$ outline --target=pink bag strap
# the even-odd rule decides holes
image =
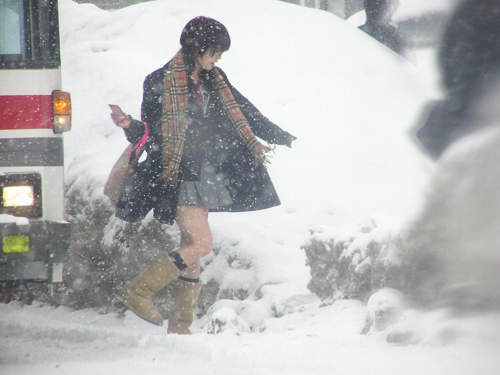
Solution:
[[[138,159],[142,153],[143,150],[148,139],[149,133],[149,129],[147,123],[143,122],[144,126],[144,133],[142,137],[134,146],[131,151],[131,153],[133,156],[133,158],[131,158],[130,163],[135,163]]]

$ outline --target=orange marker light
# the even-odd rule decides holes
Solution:
[[[53,131],[56,133],[60,133],[71,130],[71,114],[72,114],[70,94],[67,92],[56,90],[52,92],[53,114]]]

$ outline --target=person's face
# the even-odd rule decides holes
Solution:
[[[205,70],[212,70],[214,67],[216,62],[221,58],[223,52],[217,51],[212,50],[214,49],[210,49],[208,50],[202,54],[200,54],[196,57],[195,62],[198,67]]]

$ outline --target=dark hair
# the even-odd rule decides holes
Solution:
[[[230,48],[230,36],[225,26],[217,20],[202,16],[198,16],[188,22],[181,33],[180,42],[185,59],[185,63],[190,67],[194,66],[194,59],[200,52],[201,54],[209,50],[224,52]]]
[[[397,3],[392,0],[365,0],[364,5],[367,21],[375,22],[383,18],[387,14],[393,10]]]
[[[500,47],[498,43],[500,36],[500,0],[485,0],[479,1],[465,0],[457,7],[450,20],[443,37],[439,53],[439,61],[443,79],[443,84],[449,95],[464,101],[469,100],[471,95],[476,95],[475,90],[491,80],[491,74],[497,73],[500,65]]]

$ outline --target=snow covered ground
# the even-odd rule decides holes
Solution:
[[[307,374],[496,374],[500,363],[498,356],[500,317],[494,314],[459,316],[447,310],[425,312],[403,305],[387,326],[366,325],[391,299],[391,291],[383,291],[368,304],[346,299],[325,307],[306,290],[309,274],[301,247],[310,236],[310,231],[319,228],[346,238],[359,234],[366,223],[376,223],[373,238],[391,237],[404,229],[420,208],[433,167],[417,150],[408,135],[423,102],[435,92],[427,69],[419,70],[344,21],[328,13],[269,0],[226,0],[154,1],[115,11],[104,11],[92,6],[61,0],[64,86],[73,94],[74,128],[66,137],[67,180],[73,188],[87,189],[89,198],[100,197],[108,171],[126,143],[122,134],[109,120],[107,103],[116,103],[138,118],[143,76],[162,65],[179,49],[178,38],[183,25],[195,15],[208,15],[225,23],[232,37],[232,46],[219,63],[233,84],[272,120],[298,137],[292,149],[278,148],[269,170],[283,203],[277,208],[255,213],[210,215],[216,247],[232,247],[252,260],[254,271],[248,279],[238,281],[238,273],[220,276],[220,282],[263,284],[260,300],[254,294],[251,301],[221,301],[210,317],[196,320],[193,335],[188,337],[172,336],[126,312],[125,317],[88,310],[71,312],[67,307],[0,305],[0,373],[9,375],[66,373],[79,374],[192,374]],[[208,333],[216,320],[227,322],[227,330],[216,336]]]
[[[295,313],[269,320],[267,330],[261,333],[240,333],[226,332],[219,335],[196,333],[191,336],[166,335],[162,330],[128,315],[123,320],[111,315],[100,315],[93,311],[71,311],[65,308],[49,308],[41,306],[20,306],[14,303],[1,307],[0,328],[2,333],[0,373],[5,375],[52,374],[96,375],[169,374],[215,374],[219,375],[246,374],[270,375],[278,373],[289,374],[349,374],[468,375],[472,374],[491,375],[498,373],[499,360],[498,353],[500,319],[498,316],[450,318],[445,311],[423,314],[414,312],[406,317],[405,324],[423,336],[417,345],[398,345],[385,342],[385,333],[359,334],[365,323],[366,308],[360,302],[346,300],[321,308],[314,303]]]

